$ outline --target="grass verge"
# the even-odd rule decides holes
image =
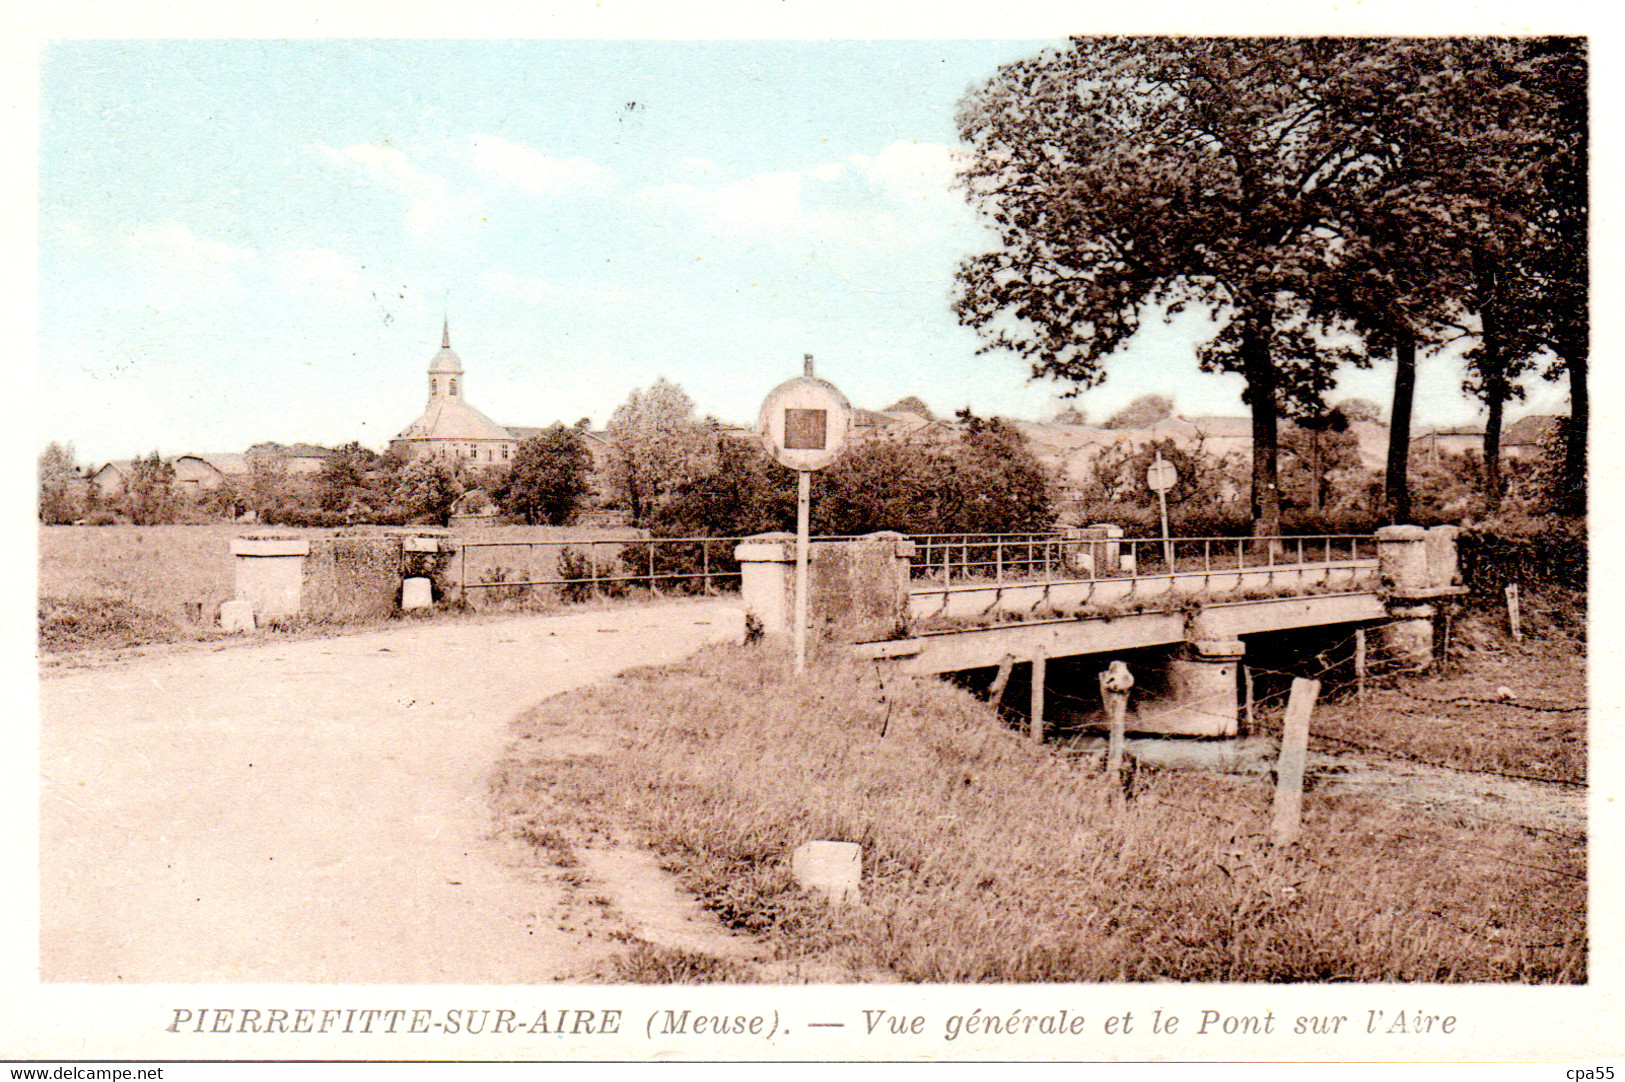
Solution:
[[[514,754],[499,765],[495,793],[504,812],[563,803],[583,816],[633,822],[697,894],[730,926],[761,936],[786,960],[812,958],[873,979],[916,982],[1281,981],[1583,982],[1586,978],[1586,876],[1584,842],[1492,824],[1433,819],[1365,796],[1310,794],[1301,842],[1277,851],[1265,839],[1271,793],[1257,780],[1141,768],[1126,810],[1107,807],[1085,761],[1062,761],[1001,726],[985,703],[938,680],[880,679],[875,668],[832,661],[792,680],[785,656],[766,649],[717,648],[682,665],[627,673],[610,684],[554,698],[522,718]],[[831,913],[795,887],[787,868],[790,851],[813,838],[857,842],[865,848],[864,905]],[[611,753],[537,766],[523,746],[565,727],[619,737]],[[660,980],[660,966],[636,964],[637,979]]]

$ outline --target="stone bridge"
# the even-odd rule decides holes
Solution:
[[[1122,555],[1130,541],[1071,539],[1057,569],[1075,572],[1032,579],[936,573],[937,560],[919,561],[921,543],[892,533],[810,546],[811,628],[823,643],[909,674],[937,674],[1027,664],[1038,678],[1040,705],[1045,664],[1053,659],[1098,658],[1100,668],[1122,651],[1150,651],[1160,670],[1141,695],[1138,731],[1168,735],[1235,736],[1240,718],[1240,669],[1252,635],[1340,625],[1370,629],[1376,651],[1417,670],[1433,664],[1435,620],[1445,600],[1462,592],[1456,556],[1457,527],[1392,526],[1371,537],[1328,539],[1323,559],[1297,538],[1226,540],[1238,557],[1214,567],[1211,546],[1182,560],[1171,548],[1156,573],[1141,573],[1149,562]],[[738,546],[745,605],[769,632],[789,630],[795,544],[783,535],[763,535]],[[1247,551],[1264,554],[1248,563]]]

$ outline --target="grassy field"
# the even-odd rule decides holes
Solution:
[[[1434,815],[1368,796],[1310,793],[1302,841],[1278,851],[1265,840],[1272,790],[1258,778],[1140,768],[1126,810],[1106,805],[1094,759],[1065,759],[1030,746],[972,695],[935,679],[879,679],[875,668],[832,663],[790,680],[785,656],[766,647],[718,649],[680,666],[628,673],[611,684],[550,700],[525,717],[495,783],[495,799],[519,836],[554,837],[631,823],[727,924],[762,937],[786,960],[813,959],[862,979],[920,982],[1148,981],[1579,982],[1586,980],[1586,852],[1583,838]],[[830,914],[790,881],[787,854],[813,838],[858,842],[865,849],[864,906]],[[582,728],[617,741],[611,753],[538,766],[528,744]]]
[[[39,526],[38,590],[42,648],[51,651],[123,647],[217,637],[213,619],[221,602],[236,596],[230,540],[247,532],[275,532],[307,537],[332,536],[333,529],[240,526],[231,523],[140,527]],[[587,541],[631,536],[631,531],[548,527],[499,526],[456,531],[458,540],[509,542],[509,547],[472,550],[468,564],[469,582],[489,581],[497,573],[512,581],[532,572],[543,579],[555,576],[557,547],[524,548],[520,543],[530,541]],[[552,597],[512,592],[478,600],[507,605],[546,603]],[[203,620],[191,619],[188,603],[196,603]]]

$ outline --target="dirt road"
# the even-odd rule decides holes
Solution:
[[[41,980],[172,982],[518,983],[586,977],[601,968],[609,943],[588,941],[551,919],[557,887],[527,869],[521,855],[492,838],[485,774],[505,744],[508,721],[536,701],[636,665],[674,661],[713,641],[739,640],[743,614],[721,603],[700,602],[479,622],[418,623],[375,633],[144,658],[111,668],[47,673],[41,682]]]

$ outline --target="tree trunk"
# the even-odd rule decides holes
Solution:
[[[1261,321],[1268,317],[1260,314],[1261,305],[1255,305],[1243,314],[1241,353],[1252,419],[1252,495],[1253,537],[1274,537],[1280,534],[1281,506],[1278,479],[1278,446],[1277,385],[1276,373],[1270,362],[1269,346]]]
[[[1407,523],[1411,516],[1408,470],[1411,420],[1416,374],[1416,349],[1414,337],[1404,332],[1397,338],[1395,346],[1396,371],[1391,411],[1384,490],[1387,517],[1391,524]]]
[[[1480,305],[1481,334],[1479,366],[1481,393],[1489,409],[1483,446],[1483,493],[1486,512],[1493,513],[1499,510],[1502,494],[1500,449],[1503,409],[1508,390],[1503,367],[1503,354],[1496,308],[1497,284],[1494,271],[1484,265],[1486,259],[1480,254],[1475,259]]]
[[[1499,509],[1503,491],[1503,481],[1500,459],[1501,440],[1504,406],[1506,395],[1505,381],[1498,378],[1487,388],[1489,396],[1489,410],[1483,447],[1484,463],[1484,491],[1487,511],[1493,512]]]
[[[1587,379],[1587,352],[1582,342],[1575,349],[1576,356],[1570,358],[1567,363],[1570,387],[1571,414],[1566,434],[1562,477],[1561,510],[1568,514],[1585,515],[1588,503],[1587,482],[1587,440],[1589,413],[1589,397]]]

